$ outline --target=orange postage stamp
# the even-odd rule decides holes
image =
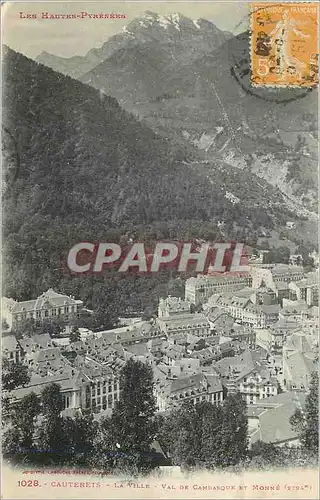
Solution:
[[[282,3],[257,3],[251,3],[251,83],[255,86],[265,86],[286,87],[290,86],[301,87],[313,87],[318,83],[319,69],[318,33],[319,29],[319,9],[318,2]]]

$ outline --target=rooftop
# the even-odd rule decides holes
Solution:
[[[243,282],[245,284],[248,278],[250,278],[250,274],[247,272],[241,273],[228,272],[224,273],[208,275],[199,275],[196,277],[191,277],[186,281],[186,285],[190,284],[191,285],[200,285],[224,283],[229,281],[239,280],[239,282]]]
[[[261,439],[263,442],[276,444],[299,438],[297,437],[297,432],[293,430],[289,420],[297,408],[302,409],[305,403],[305,395],[303,394],[289,391],[262,400],[260,408],[256,406],[256,408],[248,408],[248,415],[254,416],[254,412],[259,419],[259,428],[251,434],[251,442],[255,442]]]
[[[30,312],[47,308],[60,307],[67,305],[81,305],[84,303],[80,300],[77,300],[72,297],[56,292],[51,288],[46,291],[47,292],[42,293],[39,297],[33,300],[18,302],[11,300],[6,299],[8,304],[10,304],[10,308],[12,313]]]
[[[299,273],[304,274],[304,270],[302,266],[291,265],[281,264],[275,264],[273,268],[271,270],[271,274],[274,276],[285,274],[294,274]]]
[[[18,347],[18,343],[16,339],[13,335],[9,335],[7,336],[2,336],[2,350],[5,351],[14,351]]]

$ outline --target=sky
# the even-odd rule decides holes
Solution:
[[[147,10],[163,15],[178,12],[192,19],[204,18],[210,20],[220,29],[238,33],[248,28],[249,10],[249,4],[238,0],[221,1],[217,0],[207,1],[127,1],[112,2],[108,1],[82,2],[70,0],[66,2],[57,1],[31,2],[26,1],[14,2],[5,2],[2,6],[2,41],[11,48],[32,58],[44,51],[63,57],[68,57],[76,55],[85,55],[90,49],[100,47],[111,36],[121,31],[123,27]],[[122,19],[41,19],[41,12],[47,12],[57,14],[77,14],[83,12],[92,13],[112,13],[125,14],[128,18]],[[37,14],[37,19],[27,18],[27,14]]]

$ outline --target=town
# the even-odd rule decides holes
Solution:
[[[11,365],[22,364],[27,367],[30,378],[27,384],[3,392],[13,406],[31,392],[40,395],[43,388],[52,383],[59,384],[63,400],[63,415],[71,416],[93,412],[96,418],[111,414],[120,396],[120,372],[130,358],[152,367],[157,412],[161,415],[187,401],[195,404],[205,401],[220,406],[228,394],[240,393],[247,404],[249,447],[259,440],[279,446],[296,446],[299,442],[299,436],[290,423],[290,418],[296,410],[304,407],[312,374],[317,369],[319,350],[317,330],[318,316],[318,271],[306,272],[301,265],[265,264],[249,258],[249,272],[199,275],[185,280],[185,297],[166,296],[160,299],[157,316],[145,322],[140,318],[121,318],[121,327],[100,331],[67,327],[63,335],[51,336],[46,332],[18,337],[13,334],[19,325],[31,320],[47,320],[59,318],[67,322],[73,317],[79,317],[86,306],[82,301],[50,289],[33,300],[18,302],[8,298],[3,299],[2,316],[6,327],[2,339],[3,355]]]

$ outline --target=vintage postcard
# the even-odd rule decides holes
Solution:
[[[1,2],[2,159],[2,300],[1,304],[2,492],[3,500],[67,498],[176,499],[318,499],[319,385],[318,110],[319,2],[306,2],[189,1],[93,1]]]

